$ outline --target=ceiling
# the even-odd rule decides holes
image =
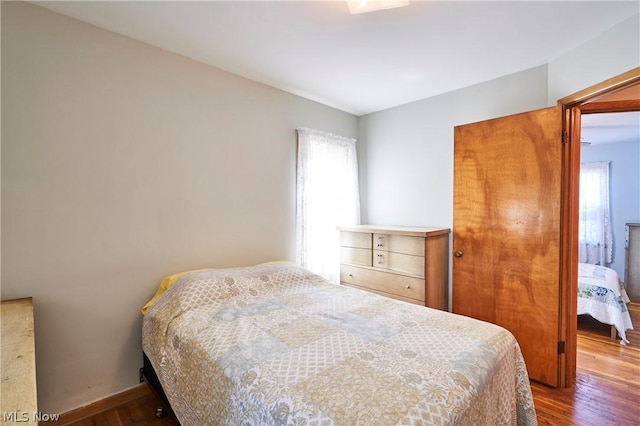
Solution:
[[[640,9],[639,1],[469,1],[411,1],[410,6],[350,16],[346,1],[324,1],[71,1],[67,2],[45,1],[31,2],[49,9],[245,77],[359,116],[458,89],[548,63],[637,13]]]
[[[587,142],[591,145],[596,145],[612,143],[622,143],[633,142],[640,143],[640,111],[632,112],[605,113],[591,114],[585,114],[581,115],[581,142]]]

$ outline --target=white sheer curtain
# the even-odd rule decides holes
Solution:
[[[334,282],[339,283],[340,246],[337,226],[360,224],[360,208],[356,146],[356,140],[310,129],[298,129],[297,184],[296,252],[298,264]]]
[[[580,173],[579,216],[579,262],[596,264],[604,266],[612,262],[613,239],[610,220],[609,181],[609,162],[604,162],[582,163]]]

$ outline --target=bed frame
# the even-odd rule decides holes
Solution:
[[[143,363],[142,374],[145,381],[149,384],[152,389],[163,401],[168,409],[172,410],[171,406],[158,378],[157,374],[154,369],[147,355],[143,351]],[[156,410],[156,416],[160,417],[164,416],[164,408],[159,406]]]

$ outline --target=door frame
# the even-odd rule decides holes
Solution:
[[[640,83],[640,66],[617,76],[558,100],[557,105],[561,106],[564,124],[563,141],[563,184],[561,206],[561,239],[560,282],[566,285],[561,285],[559,339],[566,342],[566,349],[560,360],[564,367],[559,369],[561,377],[559,381],[562,387],[571,387],[576,379],[577,338],[577,285],[578,251],[579,195],[581,115],[587,113],[619,112],[626,111],[640,111],[640,100],[632,101],[597,102],[601,98]]]

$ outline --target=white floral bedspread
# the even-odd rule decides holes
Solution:
[[[597,265],[579,263],[578,272],[578,302],[577,311],[578,315],[588,314],[602,323],[614,326],[618,332],[622,344],[628,344],[629,341],[626,336],[626,330],[633,329],[632,321],[626,305],[628,298],[615,270]]]
[[[469,318],[406,303],[331,283],[295,265],[280,263],[241,268],[197,271],[181,276],[149,309],[143,319],[143,349],[152,362],[170,402],[180,422],[185,425],[532,425],[537,423],[526,368],[516,339],[503,328]]]

